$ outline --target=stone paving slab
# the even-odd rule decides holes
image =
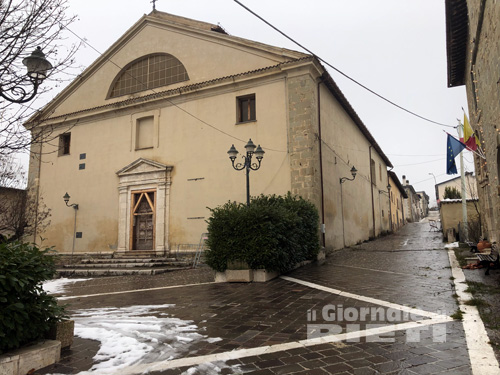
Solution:
[[[66,286],[64,296],[74,296],[101,293],[153,288],[158,287],[173,286],[214,282],[215,272],[206,266],[199,267],[201,268],[183,270],[154,276],[148,275],[144,275],[112,276],[108,277],[92,278],[84,282],[80,282],[76,284],[70,284]]]
[[[76,298],[68,300],[72,311],[94,307],[116,307],[146,304],[176,304],[157,312],[191,321],[199,327],[201,333],[210,337],[220,337],[222,341],[197,343],[173,362],[177,368],[168,369],[169,362],[160,359],[150,365],[154,374],[206,374],[211,373],[234,374],[240,373],[267,374],[472,374],[461,321],[449,321],[434,325],[429,316],[415,316],[414,320],[401,317],[396,322],[420,321],[429,325],[420,330],[420,338],[415,343],[411,332],[404,330],[389,331],[383,336],[388,342],[378,340],[373,336],[362,337],[356,342],[342,341],[317,344],[316,340],[307,342],[308,324],[335,324],[345,333],[349,325],[359,324],[361,330],[371,323],[386,323],[388,319],[359,319],[352,321],[331,321],[322,315],[326,305],[360,312],[362,308],[381,308],[388,313],[386,302],[416,307],[433,313],[444,309],[444,316],[456,310],[457,304],[454,298],[449,262],[439,234],[427,232],[427,226],[418,223],[408,225],[398,234],[333,253],[323,265],[313,265],[291,272],[288,276],[313,283],[321,287],[333,288],[358,295],[380,299],[382,304],[367,302],[355,297],[333,293],[280,278],[264,284],[211,284],[213,274],[208,268],[151,277],[143,277],[95,279],[70,287],[69,294],[73,296],[138,289],[140,292]],[[73,353],[63,358],[66,374],[89,370],[91,364],[83,358],[77,359],[78,353],[85,353],[89,356],[97,351],[96,342],[78,339],[80,348],[72,347]],[[268,347],[276,351],[268,354],[253,355],[251,350]],[[436,339],[434,327],[440,327],[440,338],[445,331],[446,341]],[[150,290],[146,289],[176,285],[185,285],[177,288]],[[285,345],[299,342],[301,346],[290,349]],[[216,360],[224,355],[235,358],[225,361]],[[43,374],[54,372],[53,368],[36,373]],[[217,372],[207,371],[209,364],[212,371],[219,366]],[[188,359],[195,364],[182,363]],[[208,360],[197,363],[198,358]]]

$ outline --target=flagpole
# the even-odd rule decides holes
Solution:
[[[464,240],[468,240],[468,225],[467,220],[468,222],[467,211],[467,198],[465,186],[464,164],[463,159],[463,154],[464,153],[460,152],[461,185],[462,207],[462,213],[463,217],[462,220],[463,228]],[[462,137],[463,125],[459,120],[458,128],[459,139],[463,138]]]

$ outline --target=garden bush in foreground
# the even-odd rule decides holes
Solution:
[[[206,254],[206,261],[208,265],[217,271],[222,272],[226,270],[228,262],[242,261],[247,263],[250,269],[265,269],[269,271],[288,272],[299,262],[316,259],[319,249],[318,225],[319,219],[317,210],[313,204],[299,197],[294,197],[289,193],[285,196],[269,195],[252,198],[250,206],[240,203],[230,202],[210,210],[212,214],[208,221],[208,236],[207,245],[209,249]]]
[[[42,288],[42,282],[51,279],[55,272],[54,257],[46,255],[51,249],[40,250],[36,245],[17,242],[2,242],[0,246],[0,352],[17,348],[32,341],[43,338],[52,325],[64,318],[64,311],[63,307],[58,306],[55,298],[47,294]]]

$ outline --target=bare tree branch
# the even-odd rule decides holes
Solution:
[[[62,72],[66,73],[74,64],[74,55],[81,44],[73,44],[67,45],[66,27],[75,21],[77,17],[68,15],[69,0],[0,0],[0,85],[4,92],[14,87],[20,90],[32,91],[32,85],[26,74],[26,69],[22,63],[23,58],[31,54],[37,47],[41,47],[53,67],[37,96],[50,90],[52,86],[57,85],[68,78],[62,78]],[[22,125],[37,112],[30,104],[14,104],[0,97],[0,155],[9,155],[16,152],[29,151],[31,143],[42,142],[52,140],[52,129],[32,132],[32,137]]]

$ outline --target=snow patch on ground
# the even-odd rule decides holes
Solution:
[[[447,248],[458,248],[459,246],[459,242],[454,242],[449,244],[448,244],[443,247]]]
[[[88,279],[78,279],[58,278],[60,279],[56,279],[44,282],[42,286],[45,291],[50,294],[61,294],[65,292],[65,289],[66,285],[84,281],[88,280],[92,280],[90,278]]]
[[[78,310],[71,316],[75,321],[75,335],[82,338],[101,341],[100,349],[94,357],[94,364],[89,371],[81,372],[77,375],[97,374],[118,374],[120,370],[135,364],[140,364],[166,361],[182,357],[189,353],[193,345],[203,342],[211,343],[223,340],[219,338],[211,338],[198,332],[198,327],[191,321],[170,317],[164,310],[174,306],[170,304],[162,305],[141,305],[119,308],[113,307]],[[222,362],[204,364],[188,369],[185,375],[206,374],[219,374],[223,368],[229,367]],[[231,366],[233,373],[240,373],[237,366]]]
[[[216,362],[212,363],[207,363],[201,364],[195,367],[192,367],[182,373],[181,375],[217,375],[222,373],[222,369],[229,367],[223,362]],[[232,374],[243,374],[243,371],[236,366],[232,366]]]

